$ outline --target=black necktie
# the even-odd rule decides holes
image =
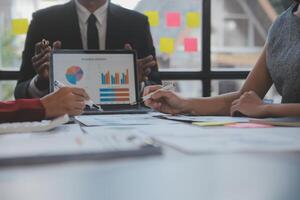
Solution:
[[[88,19],[88,24],[87,37],[88,49],[92,49],[95,50],[95,49],[99,50],[99,35],[98,30],[96,24],[97,19],[96,18],[93,13],[92,13]]]

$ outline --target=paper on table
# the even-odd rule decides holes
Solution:
[[[222,130],[214,128],[210,128],[208,129],[202,129],[200,133],[195,137],[181,137],[159,136],[153,136],[157,141],[172,147],[185,153],[192,154],[211,153],[215,153],[223,152],[221,153],[236,152],[252,152],[277,151],[300,151],[300,138],[299,129],[295,128],[281,128],[259,129],[243,129],[242,133],[240,129],[226,128],[222,128]]]
[[[40,138],[44,138],[58,136],[63,136],[61,135],[67,136],[82,135],[83,133],[79,125],[77,124],[66,124],[68,125],[63,125],[55,128],[55,129],[45,132],[34,132],[26,133],[26,132],[21,134],[17,133],[13,134],[8,134],[0,135],[0,142],[2,142],[8,140],[30,140]]]
[[[79,116],[75,118],[78,121],[86,126],[123,126],[140,125],[144,125],[163,124],[167,124],[171,122],[166,122],[166,120],[163,120],[152,117],[152,115],[148,114],[131,115],[127,115],[121,114],[123,115],[93,115]],[[171,123],[174,124],[174,122]]]
[[[278,126],[283,126],[296,127],[300,127],[300,117],[287,117],[285,118],[275,118],[257,119],[250,119],[250,122],[262,124]]]
[[[147,126],[147,127],[144,126],[136,127],[137,132],[140,134],[142,134],[153,137],[158,136],[162,136],[181,137],[191,137],[198,136],[205,128],[194,126],[190,124],[178,123],[180,124],[169,124],[159,125],[159,124]]]
[[[144,125],[138,126],[134,125],[130,126],[109,126],[87,127],[83,127],[84,132],[88,134],[92,133],[93,134],[101,134],[111,130],[116,131],[120,133],[129,133],[147,137],[162,136],[183,137],[194,137],[200,134],[202,129],[201,127],[197,127],[189,124],[178,123],[176,124],[163,124]]]
[[[72,133],[68,134],[49,134],[49,137],[30,137],[24,138],[24,135],[19,135],[20,137],[6,137],[4,140],[1,136],[0,143],[1,148],[0,155],[0,163],[5,163],[9,160],[18,160],[18,163],[23,162],[27,162],[26,159],[35,159],[44,158],[50,156],[50,162],[54,159],[63,159],[67,156],[71,156],[71,159],[76,159],[78,155],[88,157],[90,154],[92,159],[96,157],[92,155],[97,155],[100,160],[102,154],[106,159],[110,156],[114,157],[131,156],[137,155],[156,154],[160,151],[159,147],[153,145],[155,149],[145,148],[145,151],[142,145],[149,145],[150,141],[149,137],[145,137],[135,135],[130,132],[126,133],[113,130],[105,130],[107,131],[100,130],[101,134],[96,134],[100,131],[98,130],[92,134],[89,130],[89,134],[73,135]],[[119,152],[127,153],[126,155]]]
[[[197,126],[201,126],[203,127],[208,126],[206,127],[213,126],[223,126],[233,124],[232,122],[193,122],[192,124]]]
[[[0,137],[0,146],[4,148],[0,153],[0,158],[9,157],[18,157],[27,156],[59,154],[75,153],[79,152],[83,144],[87,144],[89,150],[93,149],[96,145],[90,145],[91,141],[86,139],[83,134],[78,124],[73,124],[69,125],[64,125],[57,128],[49,132],[21,134],[16,134],[4,135]]]
[[[160,115],[162,116],[158,116],[158,117],[166,119],[179,121],[188,122],[215,122],[230,123],[228,122],[235,123],[245,123],[249,122],[249,118],[236,117],[232,117],[214,116],[196,116],[178,115]]]

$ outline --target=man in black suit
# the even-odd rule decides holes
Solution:
[[[139,80],[149,83],[160,83],[156,61],[154,47],[147,17],[141,14],[110,3],[109,0],[73,0],[63,5],[55,6],[38,11],[34,14],[28,32],[22,59],[21,72],[21,76],[15,90],[15,98],[35,98],[43,96],[48,93],[49,81],[50,54],[53,48],[72,49],[106,49],[110,50],[127,48],[136,50],[139,58],[138,63]],[[46,42],[40,42],[44,39],[48,40],[52,47],[44,43]]]

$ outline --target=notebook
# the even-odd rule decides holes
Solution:
[[[50,82],[50,91],[57,90],[54,86],[55,79],[65,85],[73,87],[81,87],[85,89],[95,104],[100,105],[104,111],[100,111],[96,109],[86,109],[84,114],[99,114],[146,113],[150,110],[140,105],[140,93],[137,75],[137,70],[136,55],[135,51],[129,50],[99,51],[69,50],[54,50],[51,57]]]

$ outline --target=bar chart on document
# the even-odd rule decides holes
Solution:
[[[100,96],[100,103],[103,104],[129,104],[130,102],[130,95],[129,74],[129,69],[125,69],[122,71],[116,71],[118,70],[113,71],[110,69],[101,73],[100,82],[101,80],[101,87],[99,88]]]
[[[134,69],[134,62],[133,55],[129,54],[58,54],[54,58],[54,66],[53,71],[55,79],[69,86],[76,87],[80,87],[84,88],[95,103],[103,105],[104,104],[108,105],[113,104],[131,104],[136,101],[135,96],[136,92],[135,88]]]

